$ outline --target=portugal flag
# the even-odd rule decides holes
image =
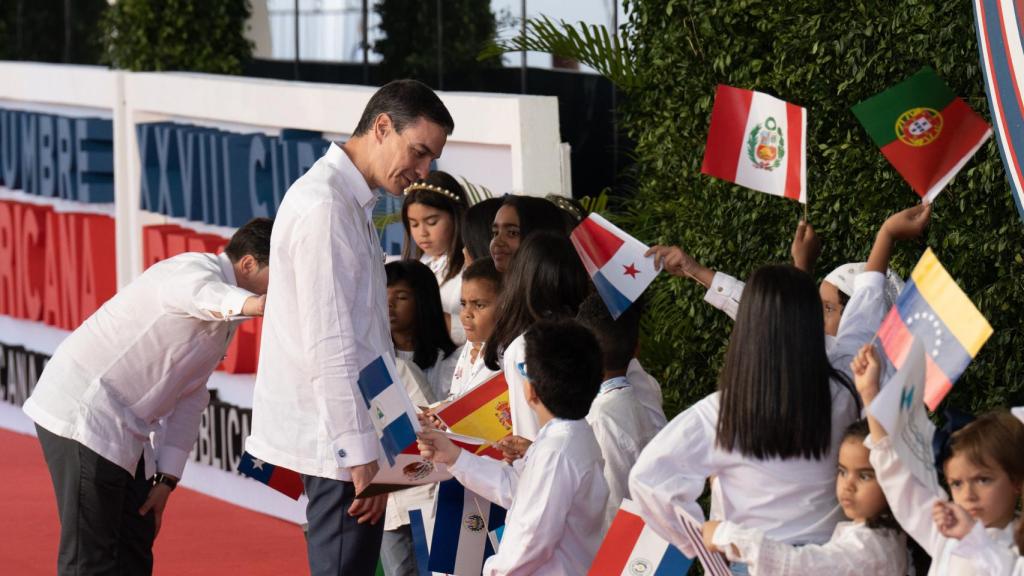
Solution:
[[[852,111],[892,165],[925,202],[931,202],[992,133],[990,126],[963,101],[955,95],[930,67],[925,67],[907,80],[853,107]]]
[[[762,93],[719,85],[716,94],[702,167],[702,173],[759,191],[781,196],[806,203],[806,109]]]

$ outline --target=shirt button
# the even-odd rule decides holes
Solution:
[[[232,309],[228,309],[227,313],[229,314],[227,315],[232,315],[234,314],[234,310]]]
[[[344,458],[347,456],[347,452],[343,449],[339,449],[337,452],[338,457],[340,458]]]
[[[718,287],[717,288],[717,292],[721,293],[723,290],[724,289],[720,286]]]

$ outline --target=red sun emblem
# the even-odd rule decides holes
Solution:
[[[632,263],[627,266],[623,265],[624,269],[624,275],[628,275],[632,278],[636,278],[636,275],[640,272]]]

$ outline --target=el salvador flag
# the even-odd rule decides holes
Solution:
[[[416,434],[420,429],[415,407],[398,378],[393,360],[387,355],[382,355],[361,370],[358,379],[358,385],[389,466],[394,466],[396,457],[406,448],[416,441]]]
[[[485,559],[496,553],[488,534],[505,523],[506,510],[482,497],[466,489],[456,480],[447,480],[439,484],[436,499],[436,512],[434,520],[429,565],[430,571],[461,576],[480,574]]]
[[[659,272],[654,269],[654,257],[643,257],[648,247],[597,214],[590,214],[572,233],[570,237],[586,269],[612,316],[617,319],[644,291]]]

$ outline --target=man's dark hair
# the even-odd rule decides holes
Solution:
[[[485,281],[491,283],[496,294],[500,294],[502,287],[502,274],[497,269],[492,259],[488,257],[474,261],[463,269],[462,276],[462,282],[465,283],[471,281]]]
[[[369,100],[355,129],[353,136],[363,135],[371,129],[376,118],[383,113],[390,117],[395,131],[401,133],[407,125],[411,124],[421,117],[441,127],[450,136],[454,129],[454,122],[449,112],[438,96],[427,86],[421,82],[410,79],[402,79],[393,81],[380,88]]]
[[[385,264],[386,280],[388,288],[400,282],[405,282],[413,293],[415,301],[415,326],[413,362],[424,371],[432,367],[439,361],[438,350],[442,350],[443,358],[447,358],[457,347],[452,341],[444,317],[444,310],[441,303],[439,286],[433,273],[425,264],[415,260],[399,260]]]
[[[832,435],[832,399],[831,380],[846,387],[857,403],[859,399],[847,377],[831,366],[825,347],[821,300],[814,281],[808,274],[789,265],[769,265],[757,269],[746,283],[719,380],[720,401],[716,445],[726,451],[735,451],[757,460],[798,458],[821,459],[829,453]]]
[[[578,421],[587,415],[600,387],[602,380],[601,358],[597,340],[590,330],[572,319],[542,320],[533,325],[524,335],[527,377],[541,402],[555,417]]]
[[[503,202],[501,198],[487,198],[470,206],[465,215],[462,227],[462,238],[463,244],[471,259],[475,260],[490,257],[489,247],[493,235],[492,228],[494,219]]]
[[[224,250],[231,261],[235,263],[247,255],[253,256],[260,266],[269,265],[270,245],[273,220],[266,218],[255,218],[236,230]]]
[[[635,353],[639,336],[642,305],[640,301],[636,302],[620,315],[618,319],[613,319],[606,305],[598,293],[592,293],[581,305],[576,320],[592,331],[600,344],[603,358],[603,368],[607,372],[625,370]]]

